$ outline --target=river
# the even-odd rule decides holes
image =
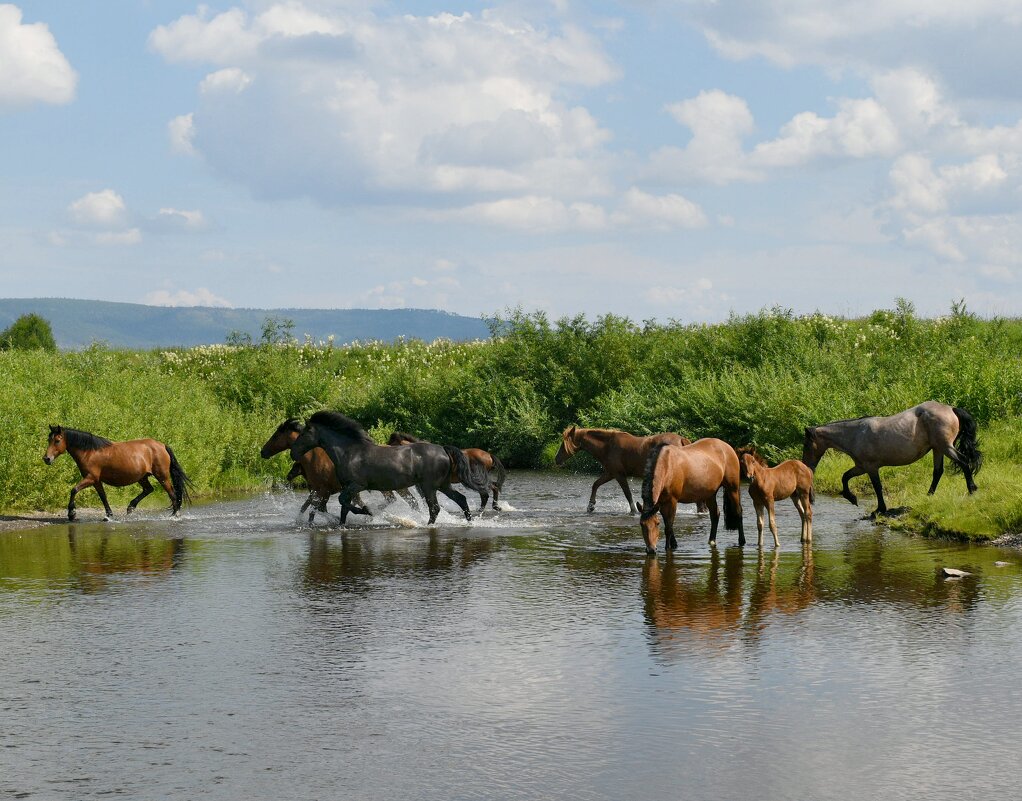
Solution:
[[[282,492],[200,506],[171,521],[156,503],[139,517],[0,533],[0,797],[80,800],[118,795],[138,799],[683,799],[1017,798],[1022,649],[1022,556],[1014,551],[911,538],[874,526],[844,500],[818,498],[812,548],[798,544],[798,517],[790,503],[777,504],[782,548],[757,549],[752,504],[744,495],[748,547],[736,548],[737,534],[721,530],[715,550],[707,546],[708,519],[685,507],[678,517],[679,551],[647,560],[638,527],[615,486],[602,488],[596,514],[584,513],[591,477],[513,471],[504,490],[510,508],[469,524],[447,511],[433,530],[420,526],[424,517],[397,500],[369,523],[338,530],[335,518],[303,526],[296,515],[302,497]],[[941,578],[942,565],[973,574],[958,580]]]

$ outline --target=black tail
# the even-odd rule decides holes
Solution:
[[[656,503],[653,497],[653,487],[655,470],[660,454],[666,443],[658,443],[651,448],[648,455],[643,477],[642,492],[642,508],[640,512],[640,520],[646,520],[656,514]]]
[[[810,484],[809,493],[809,497],[810,503],[815,504],[815,480]]]
[[[960,428],[958,436],[955,441],[955,447],[963,457],[968,467],[974,476],[980,471],[983,461],[983,456],[979,448],[979,443],[977,435],[977,426],[972,416],[963,409],[955,407],[953,411],[958,419]]]
[[[170,478],[175,494],[175,511],[181,508],[184,503],[191,503],[191,498],[189,490],[194,484],[185,473],[172,450],[169,446],[165,445],[168,454],[170,458]]]
[[[484,492],[488,494],[489,490],[488,482],[481,471],[474,471],[469,461],[462,450],[454,446],[444,445],[443,447],[455,468],[460,481],[463,485],[478,492]]]
[[[491,473],[490,478],[491,483],[499,489],[503,486],[507,475],[505,467],[499,459],[491,454],[491,456],[493,463],[493,467],[490,472]]]

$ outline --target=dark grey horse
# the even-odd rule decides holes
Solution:
[[[456,447],[422,443],[394,447],[377,445],[357,422],[337,412],[320,411],[310,417],[303,431],[293,443],[290,451],[292,459],[298,460],[305,452],[321,446],[334,464],[338,481],[343,486],[339,499],[342,506],[342,524],[346,518],[351,499],[364,490],[384,491],[418,487],[426,501],[430,512],[429,525],[434,523],[440,511],[436,493],[441,492],[456,502],[462,509],[467,520],[472,520],[465,496],[450,487],[453,469],[462,477],[462,483],[478,492],[486,488],[479,485],[462,451]]]
[[[869,476],[878,499],[878,507],[873,515],[884,515],[888,513],[878,472],[881,467],[906,465],[915,462],[929,451],[933,451],[933,477],[929,492],[933,494],[943,473],[943,464],[945,455],[963,472],[969,494],[977,490],[972,476],[978,473],[982,463],[982,455],[978,447],[976,423],[967,411],[934,401],[927,401],[900,413],[886,417],[868,417],[838,421],[806,429],[802,461],[813,470],[829,447],[843,452],[854,460],[856,465],[842,475],[842,496],[857,505],[857,498],[849,488],[849,479],[865,474]]]

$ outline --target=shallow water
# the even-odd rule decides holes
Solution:
[[[798,544],[798,517],[790,503],[777,506],[783,548],[757,550],[751,503],[744,499],[751,545],[739,550],[735,533],[721,531],[716,550],[706,547],[708,520],[688,509],[679,516],[679,551],[647,560],[637,526],[616,489],[603,487],[596,515],[583,511],[591,478],[515,472],[505,488],[511,508],[469,525],[444,512],[436,529],[409,526],[424,518],[398,500],[369,525],[338,530],[331,519],[310,528],[295,520],[302,497],[278,494],[193,508],[182,520],[167,520],[157,508],[143,518],[0,533],[0,796],[80,800],[111,795],[160,799],[705,799],[792,799],[1017,797],[1017,733],[1022,705],[1017,672],[1022,656],[1022,554],[908,538],[873,527],[845,502],[818,498],[813,548]],[[973,573],[960,581],[940,578],[941,565]]]

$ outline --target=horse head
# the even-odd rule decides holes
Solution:
[[[563,432],[562,437],[562,443],[555,456],[555,464],[560,466],[570,458],[577,452],[578,446],[576,441],[577,433],[577,427],[574,424]]]
[[[48,465],[52,464],[55,459],[67,450],[66,440],[62,426],[49,425],[50,433],[48,439],[48,447],[43,457],[43,461]]]
[[[806,427],[805,431],[802,460],[810,469],[814,471],[819,461],[822,457],[827,448],[819,436],[815,427]]]
[[[290,449],[290,455],[293,461],[297,461],[305,454],[317,447],[321,445],[319,432],[314,424],[308,423],[291,444]]]
[[[261,449],[260,454],[262,458],[267,459],[283,451],[288,450],[304,429],[304,425],[297,419],[291,418],[282,422]]]

